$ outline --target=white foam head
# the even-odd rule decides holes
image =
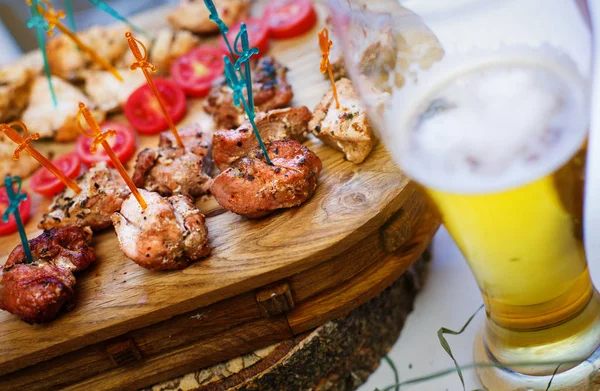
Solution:
[[[519,46],[492,53],[471,53],[467,56],[448,57],[428,71],[419,74],[417,79],[395,92],[385,116],[388,146],[403,169],[418,181],[429,187],[450,192],[475,193],[498,191],[524,184],[551,173],[567,161],[582,144],[586,136],[588,121],[587,87],[574,66],[569,60],[548,48],[536,50]]]

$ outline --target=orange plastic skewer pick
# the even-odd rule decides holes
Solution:
[[[147,204],[123,166],[121,162],[114,152],[107,140],[107,138],[116,136],[116,131],[112,130],[102,133],[99,125],[89,110],[81,101],[79,104],[79,110],[77,118],[77,124],[81,133],[88,137],[93,138],[93,140],[90,146],[90,152],[95,155],[98,145],[101,145],[128,186],[136,199],[143,210],[147,209]],[[80,121],[82,114],[90,128],[89,130],[85,130],[82,126]]]
[[[183,143],[168,111],[150,75],[149,69],[154,73],[158,68],[148,61],[148,52],[144,44],[133,36],[131,32],[126,32],[125,34],[130,48],[135,58],[135,60],[130,67],[132,71],[138,68],[142,70],[148,85],[155,96],[158,102],[162,112],[180,148],[184,148]],[[143,55],[138,46],[138,43],[144,51]]]
[[[333,43],[329,40],[328,29],[324,28],[318,35],[320,48],[321,50],[322,56],[320,64],[320,72],[324,74],[328,72],[330,80],[332,85],[332,89],[336,104],[336,108],[339,109],[340,108],[337,91],[333,74],[331,65],[329,59],[330,49]]]
[[[122,77],[115,67],[113,67],[110,63],[100,56],[92,49],[80,40],[78,36],[67,28],[60,20],[66,16],[64,11],[55,11],[51,3],[46,0],[41,0],[45,7],[41,4],[38,4],[38,8],[40,13],[47,22],[50,29],[46,32],[50,37],[54,33],[53,29],[56,27],[64,34],[70,38],[78,47],[89,55],[92,59],[94,61],[108,71],[120,81],[124,81]]]
[[[79,194],[81,189],[73,180],[69,178],[49,160],[43,155],[30,145],[31,141],[39,139],[39,134],[35,133],[31,135],[28,135],[28,130],[24,123],[16,121],[6,124],[0,124],[0,131],[4,132],[8,138],[18,145],[13,155],[13,160],[18,160],[22,151],[26,151],[35,159],[46,168],[62,182],[76,193]],[[18,126],[23,130],[23,136],[21,136],[11,127]]]

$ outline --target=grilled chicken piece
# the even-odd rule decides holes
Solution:
[[[161,134],[159,148],[147,148],[141,151],[138,155],[132,179],[137,187],[156,192],[164,196],[169,196],[175,194],[180,194],[192,197],[198,197],[205,194],[209,190],[212,179],[209,175],[212,169],[212,160],[210,156],[210,144],[206,139],[206,135],[200,131],[199,126],[190,126],[179,131],[182,141],[186,147],[182,149],[178,147],[172,135]]]
[[[105,115],[104,111],[97,110],[95,106],[80,90],[63,80],[57,77],[52,77],[52,83],[57,99],[57,107],[54,106],[47,79],[45,76],[38,76],[34,81],[29,105],[22,116],[22,120],[32,132],[38,132],[42,138],[53,138],[57,141],[71,141],[77,138],[79,133],[76,123],[77,115],[79,108],[78,103],[83,102],[88,106],[99,123],[103,121]]]
[[[50,207],[50,212],[44,215],[38,227],[44,229],[49,229],[57,227],[74,226],[84,227],[89,226],[92,230],[97,231],[107,228],[111,225],[110,215],[120,209],[125,198],[130,194],[130,190],[116,170],[107,167],[106,163],[102,162],[92,167],[89,171],[80,176],[76,181],[82,190],[80,194],[76,194],[68,187],[55,197]]]
[[[256,116],[255,121],[263,142],[287,138],[302,142],[308,134],[308,124],[313,115],[307,107],[303,106],[299,108],[290,108],[273,110],[266,113],[260,113]],[[218,131],[213,135],[213,158],[215,163],[220,170],[224,170],[241,157],[248,155],[251,151],[259,145],[257,139],[254,134],[253,128],[248,120],[237,129]]]
[[[210,12],[206,7],[203,0],[184,0],[168,17],[169,23],[176,29],[183,29],[192,31],[196,33],[204,34],[217,33],[219,30],[217,25],[213,21],[209,20]],[[215,0],[214,3],[220,17],[226,25],[232,26],[240,20],[247,17],[250,9],[250,0]]]
[[[362,163],[370,153],[375,143],[376,139],[369,124],[365,110],[362,106],[350,80],[343,78],[336,82],[340,108],[337,109],[332,90],[325,94],[320,103],[316,106],[313,117],[309,124],[312,133],[330,146],[344,153],[347,160],[357,164]]]
[[[14,65],[3,67],[0,71],[0,122],[7,122],[17,118],[25,109],[29,101],[32,84],[35,77],[35,71],[21,64],[14,64]]]
[[[317,180],[322,168],[322,163],[318,156],[295,140],[278,140],[267,143],[267,152],[274,166],[267,165],[260,148],[256,148],[251,156],[240,159],[229,168],[215,178],[211,187],[211,192],[222,207],[235,213],[251,218],[258,218],[264,216],[277,209],[295,207],[306,201],[315,191],[317,184]]]
[[[205,223],[204,215],[197,209],[189,198],[181,195],[177,195],[165,198],[156,193],[140,189],[140,193],[149,206],[143,211],[133,195],[129,196],[122,205],[121,211],[113,214],[112,219],[120,244],[121,249],[127,257],[142,267],[152,270],[169,270],[185,268],[190,264],[208,255],[210,251],[208,244],[208,233]]]
[[[258,60],[257,64],[251,66],[252,70],[253,94],[256,109],[260,112],[266,112],[271,110],[288,106],[293,97],[292,87],[287,81],[287,68],[276,62],[271,56],[264,56]],[[224,80],[212,87],[204,105],[205,111],[213,116],[216,126],[223,129],[231,129],[239,127],[246,119],[243,107],[236,107],[233,101],[233,93]]]
[[[13,160],[13,155],[17,145],[12,141],[2,132],[0,132],[0,178],[3,178],[8,175],[11,176],[18,176],[24,178],[28,176],[32,173],[39,167],[39,163],[26,152],[20,154],[19,160]]]
[[[69,305],[74,293],[73,288],[76,281],[73,273],[86,269],[95,259],[95,254],[93,248],[89,246],[92,235],[91,229],[71,226],[44,231],[41,235],[29,241],[29,245],[34,263],[28,263],[22,245],[18,245],[10,254],[6,263],[0,271],[0,308],[18,316],[27,323],[38,323],[52,321],[65,305]]]
[[[169,74],[172,62],[177,58],[188,52],[199,44],[200,40],[190,32],[186,31],[175,31],[168,29],[161,29],[157,34],[150,51],[150,60],[158,69],[162,74]]]
[[[48,41],[47,49],[48,59],[52,74],[68,80],[77,80],[81,78],[81,71],[88,69],[103,69],[100,65],[95,62],[68,37],[64,35],[59,35]],[[94,26],[87,30],[76,33],[82,42],[91,48],[102,58],[112,65],[116,65],[129,49],[124,35],[126,30],[123,28],[110,28],[99,26]]]
[[[142,72],[138,71],[134,72],[129,69],[120,69],[119,71],[123,79],[123,83],[116,79],[110,72],[101,70],[88,70],[82,72],[82,76],[85,83],[84,91],[88,95],[95,106],[100,110],[107,112],[113,112],[120,111],[131,94],[139,87],[145,83],[145,78]]]

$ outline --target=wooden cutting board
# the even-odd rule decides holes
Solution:
[[[323,169],[315,195],[300,207],[279,212],[259,220],[250,220],[222,210],[212,198],[196,203],[206,215],[212,253],[208,258],[180,271],[156,272],[143,269],[123,256],[113,229],[95,235],[93,242],[98,261],[77,277],[77,307],[48,324],[30,326],[6,312],[0,312],[0,389],[43,389],[51,386],[78,389],[101,389],[141,387],[275,343],[316,327],[351,310],[377,294],[401,275],[421,254],[439,225],[439,221],[414,185],[395,165],[380,143],[361,166],[345,161],[343,155],[311,137],[305,144],[323,160]],[[320,56],[316,34],[324,25],[325,7],[318,6],[319,26],[300,38],[284,41],[272,41],[269,54],[290,68],[289,79],[294,88],[293,106],[306,105],[312,110],[330,85],[319,72]],[[211,121],[203,111],[199,100],[188,100],[188,114],[177,126],[200,122],[206,131],[212,131]],[[30,192],[33,204],[32,217],[26,228],[30,238],[40,233],[36,226],[50,201]],[[165,10],[161,9],[139,17],[136,23],[154,28],[166,25]],[[19,241],[17,234],[2,238],[0,245],[0,264]],[[58,153],[72,150],[74,145],[46,143],[43,150]],[[155,137],[139,137],[139,148],[158,144]]]

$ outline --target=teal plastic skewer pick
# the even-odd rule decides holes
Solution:
[[[255,122],[255,114],[254,109],[251,109],[247,101],[244,96],[243,91],[244,88],[251,92],[251,84],[249,88],[248,81],[243,78],[238,78],[235,69],[230,60],[227,56],[224,56],[225,68],[225,77],[228,85],[233,91],[234,104],[239,107],[242,103],[253,129],[255,136],[264,155],[268,165],[273,165],[270,159]],[[249,70],[249,67],[245,68]]]
[[[265,146],[255,122],[255,108],[252,89],[251,72],[249,60],[252,55],[259,53],[258,48],[250,48],[247,29],[245,23],[241,23],[239,32],[234,41],[233,50],[227,35],[229,30],[225,23],[221,20],[214,4],[212,0],[204,0],[205,5],[210,13],[209,19],[218,25],[221,34],[225,42],[230,53],[231,59],[238,57],[234,66],[226,55],[224,58],[225,66],[225,76],[227,83],[234,93],[234,104],[239,107],[242,103],[252,127],[256,138],[268,164],[273,165],[269,157]],[[244,99],[243,88],[246,88],[248,99]],[[240,52],[237,47],[240,40],[242,48]],[[244,73],[241,69],[242,63],[244,66]],[[239,78],[235,72],[239,72]]]
[[[70,25],[73,32],[76,32],[76,26],[72,5],[72,0],[65,0],[65,9],[69,22]]]
[[[31,18],[27,22],[27,28],[35,28],[39,47],[42,53],[44,68],[53,102],[54,107],[57,107],[58,103],[54,88],[52,82],[45,41],[45,31],[49,30],[49,27],[47,23],[40,14],[38,8],[38,0],[31,0],[30,10],[31,14]]]
[[[229,30],[227,25],[221,20],[214,4],[212,0],[204,0],[205,5],[210,13],[209,19],[218,25],[218,27],[232,58],[234,58],[234,53],[227,36]]]
[[[2,221],[6,223],[9,220],[10,214],[13,214],[16,222],[22,244],[28,263],[33,263],[33,259],[24,227],[19,211],[19,206],[21,202],[27,199],[27,195],[25,193],[21,193],[22,182],[20,177],[14,177],[6,176],[4,182],[9,203],[7,208],[2,217]],[[17,191],[15,192],[13,187],[13,183],[18,183]]]
[[[104,12],[110,15],[114,18],[126,24],[131,28],[137,32],[147,37],[147,38],[151,38],[149,34],[148,34],[142,29],[136,26],[131,23],[124,17],[118,13],[115,9],[110,6],[105,2],[101,0],[87,0],[94,6]]]

